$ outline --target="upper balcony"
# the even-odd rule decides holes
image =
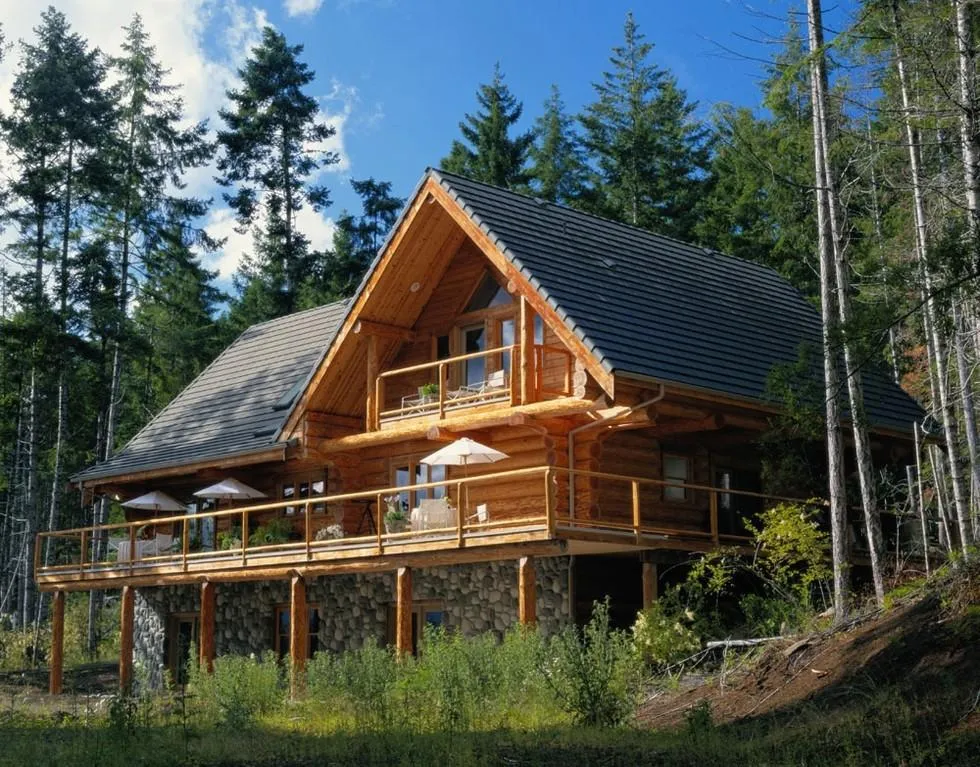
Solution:
[[[420,418],[437,421],[464,409],[506,407],[573,395],[575,386],[575,360],[571,352],[559,345],[538,343],[524,345],[517,343],[387,370],[373,376],[373,386],[369,385],[367,412],[368,430],[380,430],[398,421]]]

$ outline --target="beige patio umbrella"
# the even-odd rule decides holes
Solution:
[[[506,454],[468,438],[461,438],[427,456],[421,458],[420,462],[429,465],[455,465],[462,466],[464,477],[467,476],[467,466],[474,464],[491,464],[510,457]],[[469,507],[469,490],[467,485],[465,507]],[[457,499],[461,509],[464,509],[463,499]]]
[[[487,464],[494,463],[507,458],[507,454],[468,438],[461,438],[427,456],[421,458],[420,462],[429,465],[458,465],[464,467],[464,477],[466,474],[466,467],[472,464]]]
[[[215,484],[194,492],[195,497],[218,499],[226,499],[241,500],[261,498],[266,498],[266,494],[233,478],[229,477]]]
[[[186,511],[186,506],[167,494],[161,491],[152,491],[150,492],[120,504],[126,508],[156,511]]]

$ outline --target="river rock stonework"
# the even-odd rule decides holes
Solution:
[[[509,560],[486,563],[413,569],[413,601],[430,609],[442,609],[445,628],[470,635],[491,631],[499,636],[518,621],[518,584],[517,561]],[[371,574],[325,576],[307,581],[307,603],[319,610],[318,648],[336,653],[359,648],[370,638],[383,645],[389,637],[389,621],[393,621],[395,582],[394,572]],[[289,584],[286,580],[216,584],[216,614],[215,641],[217,654],[258,655],[274,648],[275,608],[289,604]],[[136,589],[134,622],[134,659],[140,674],[154,687],[160,687],[167,662],[168,632],[172,631],[171,616],[200,612],[200,586],[188,585]],[[545,634],[553,633],[571,621],[569,593],[569,559],[565,557],[535,559],[538,625]]]

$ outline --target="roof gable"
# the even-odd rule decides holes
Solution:
[[[768,267],[441,171],[429,172],[497,247],[522,272],[607,370],[623,375],[641,377],[748,400],[765,401],[767,376],[776,364],[796,361],[801,343],[822,345],[819,313],[798,290]],[[923,412],[910,396],[876,369],[863,373],[868,417],[874,425],[908,431]]]

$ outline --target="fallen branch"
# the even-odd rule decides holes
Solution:
[[[785,636],[776,636],[772,637],[745,639],[733,639],[713,641],[706,642],[705,647],[706,650],[718,649],[722,648],[726,649],[730,648],[751,647],[774,641],[783,641],[790,638]]]

